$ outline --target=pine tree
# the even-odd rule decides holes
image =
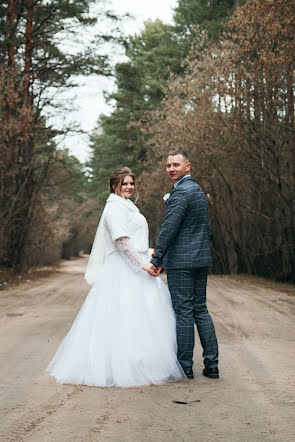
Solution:
[[[106,57],[98,54],[99,43],[113,37],[106,35],[91,36],[90,27],[109,14],[106,12],[96,17],[89,9],[94,0],[49,0],[45,2],[40,0],[10,0],[0,7],[0,85],[3,99],[0,105],[0,204],[1,208],[0,221],[0,264],[20,266],[35,196],[39,189],[56,146],[52,140],[57,132],[47,126],[43,114],[44,108],[53,103],[57,112],[54,96],[61,89],[73,86],[73,77],[79,74],[85,75],[93,73],[108,75],[109,71]],[[88,31],[86,44],[83,43],[84,33]]]
[[[175,9],[175,13],[173,17],[176,27],[176,31],[184,35],[187,41],[190,42],[196,37],[193,26],[198,25],[201,30],[206,30],[210,39],[217,39],[218,35],[222,28],[222,24],[230,18],[237,6],[243,4],[247,0],[178,0],[178,4]]]
[[[114,169],[124,166],[128,166],[135,169],[137,174],[143,170],[146,159],[146,143],[140,139],[138,128],[133,123],[139,121],[146,112],[157,107],[163,97],[164,88],[170,72],[179,72],[182,55],[181,48],[174,39],[172,27],[157,20],[147,22],[144,29],[139,35],[130,38],[127,44],[126,54],[128,58],[127,62],[117,64],[115,71],[117,90],[109,95],[109,100],[115,100],[115,106],[110,116],[101,116],[97,130],[90,140],[90,146],[92,150],[92,156],[88,165],[92,171],[92,183],[91,188],[94,194],[103,196],[107,194],[108,177]]]

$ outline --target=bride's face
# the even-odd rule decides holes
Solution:
[[[123,181],[121,186],[121,190],[120,193],[122,197],[126,199],[130,198],[133,194],[135,190],[135,184],[134,179],[130,176],[126,176]]]

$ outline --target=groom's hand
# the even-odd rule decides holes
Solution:
[[[157,267],[156,270],[156,274],[153,276],[159,276],[160,274],[161,272],[162,274],[163,269],[164,271],[163,267]]]
[[[152,264],[150,263],[146,263],[148,264],[144,264],[142,267],[143,270],[147,271],[150,275],[154,276],[158,276],[156,267]]]

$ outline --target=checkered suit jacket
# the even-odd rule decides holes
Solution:
[[[212,265],[210,249],[210,220],[208,210],[208,202],[206,196],[198,185],[191,176],[183,178],[176,187],[172,189],[170,196],[166,203],[166,213],[163,221],[155,250],[154,256],[150,262],[157,267],[161,266],[165,268],[173,269],[207,267]]]

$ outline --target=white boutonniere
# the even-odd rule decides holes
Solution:
[[[163,199],[165,202],[169,199],[170,195],[170,193],[166,193],[163,197]]]

